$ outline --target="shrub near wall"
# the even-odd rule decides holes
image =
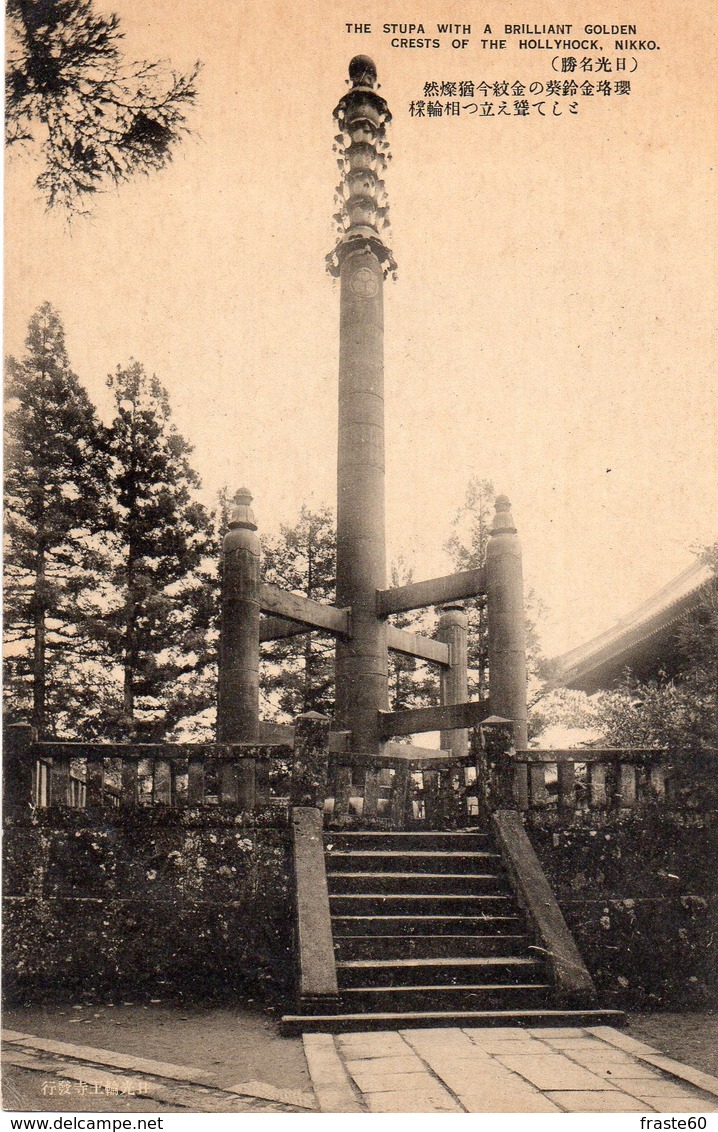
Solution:
[[[4,988],[7,999],[139,991],[180,993],[194,999],[244,990],[280,992],[291,984],[289,849],[285,815],[270,812],[253,818],[227,811],[142,809],[93,816],[84,811],[47,810],[5,822],[4,917]]]
[[[559,829],[533,814],[528,832],[583,957],[593,976],[602,1004],[628,1008],[709,1008],[718,1006],[718,965],[715,954],[718,937],[718,894],[716,888],[718,853],[718,813],[674,812],[657,807],[637,815],[615,816],[609,823],[594,827]]]

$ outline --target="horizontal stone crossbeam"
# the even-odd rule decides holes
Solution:
[[[390,650],[429,661],[446,667],[450,665],[449,647],[446,643],[418,634],[405,631],[392,626],[387,626],[387,645]]]
[[[387,626],[387,646],[391,650],[447,667],[450,665],[448,645],[420,634],[407,632],[393,626]],[[294,637],[318,629],[339,634],[347,634],[348,630],[340,628],[333,629],[327,625],[310,624],[307,616],[303,621],[290,621],[281,616],[267,616],[260,623],[260,643]],[[349,621],[349,611],[340,610],[327,606],[320,607],[330,611],[331,619],[336,620],[337,626],[345,624],[344,619],[335,619],[333,615],[337,613],[345,615]],[[297,595],[289,594],[284,596],[294,599]],[[310,614],[314,615],[314,610],[310,610]]]
[[[477,596],[485,591],[485,572],[483,568],[477,568],[399,587],[377,591],[377,614],[382,617],[394,614]]]
[[[268,721],[259,721],[259,732],[261,743],[290,745],[294,744],[295,729],[293,724],[281,724]],[[348,750],[350,735],[349,731],[331,731],[329,735],[329,745],[328,749],[330,754],[339,754],[344,753]]]
[[[370,760],[372,765],[383,766],[404,767],[408,770],[421,771],[446,770],[455,767],[460,767],[468,764],[467,758],[455,756],[448,750],[421,747],[413,744],[407,744],[395,742],[388,742],[383,745],[382,754]]]
[[[490,715],[489,703],[486,699],[459,704],[386,712],[379,712],[381,737],[388,740],[392,736],[470,728],[477,726]]]
[[[319,603],[302,595],[282,590],[276,586],[265,583],[260,586],[259,598],[261,611],[316,629],[327,631],[338,635],[351,636],[350,611]]]
[[[260,620],[259,637],[260,643],[284,639],[303,635],[313,630],[313,627],[275,616],[265,616]]]

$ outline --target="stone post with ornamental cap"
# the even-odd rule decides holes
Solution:
[[[396,267],[380,233],[386,223],[385,191],[381,174],[386,161],[385,127],[391,117],[385,100],[378,94],[376,67],[367,56],[356,56],[349,65],[350,86],[333,113],[341,131],[336,140],[342,177],[338,190],[339,242],[327,258],[328,271],[340,279],[340,334],[337,490],[337,606],[352,608],[352,637],[336,641],[336,711],[338,726],[351,732],[351,750],[358,753],[377,753],[381,747],[378,711],[388,709],[388,669],[386,623],[377,613],[377,592],[386,586],[384,428],[383,291],[384,275]]]
[[[259,730],[259,666],[260,574],[261,546],[251,505],[253,497],[245,487],[237,491],[229,520],[229,528],[224,538],[222,560],[221,626],[217,736],[219,742],[257,742]]]
[[[442,607],[436,634],[437,639],[446,643],[449,649],[449,666],[441,669],[441,704],[460,704],[468,701],[468,662],[467,658],[468,638],[468,620],[463,603],[453,603]],[[464,729],[455,729],[441,733],[440,745],[442,749],[449,750],[458,757],[468,756],[469,746],[468,730]]]
[[[518,748],[527,747],[527,678],[521,546],[511,512],[511,504],[506,496],[500,494],[495,501],[495,513],[487,549],[486,568],[486,581],[489,645],[489,696],[492,713],[512,721],[514,745]]]

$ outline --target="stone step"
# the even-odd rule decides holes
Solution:
[[[500,955],[488,956],[370,959],[339,960],[336,964],[338,982],[341,990],[358,986],[391,987],[413,985],[420,981],[422,985],[461,985],[502,982],[513,983],[530,980],[543,972],[544,966],[541,960],[528,956]]]
[[[616,1010],[568,1010],[539,1008],[533,1009],[460,1010],[377,1011],[359,1012],[347,1010],[329,1014],[288,1014],[281,1018],[281,1032],[285,1037],[314,1032],[330,1033],[403,1029],[427,1027],[507,1027],[512,1026],[535,1027],[580,1027],[604,1025],[625,1026],[627,1018],[624,1012]]]
[[[512,984],[496,982],[455,986],[417,983],[413,985],[380,987],[368,985],[349,988],[340,988],[339,1008],[352,1012],[363,1010],[368,1011],[454,1010],[482,1010],[514,1008],[521,1009],[536,1009],[550,1004],[553,991],[551,983],[531,982]]]
[[[514,899],[508,895],[490,894],[478,895],[436,894],[426,895],[406,893],[329,895],[332,919],[336,916],[357,915],[406,914],[414,916],[426,914],[476,916],[482,914],[516,914],[517,908]]]
[[[325,846],[340,849],[380,849],[388,851],[394,850],[455,849],[491,849],[491,837],[488,832],[476,830],[462,831],[398,831],[330,830],[325,833]]]
[[[526,954],[530,939],[525,934],[508,935],[490,934],[434,935],[391,935],[335,936],[335,953],[338,959],[444,958],[452,957]]]
[[[472,874],[502,871],[501,855],[485,850],[432,850],[386,850],[382,849],[338,850],[326,850],[326,860],[328,869],[332,870],[365,872],[370,871],[379,873],[400,871],[422,873],[463,873]]]
[[[522,914],[493,914],[468,915],[412,914],[354,915],[332,916],[332,929],[335,939],[357,935],[362,936],[380,936],[392,935],[410,938],[414,935],[427,936],[438,936],[468,933],[500,936],[514,934],[525,926]]]
[[[506,895],[509,891],[506,879],[494,873],[440,873],[391,871],[393,872],[327,871],[328,893],[336,895],[358,893],[408,893],[425,895],[474,894],[486,894],[496,892]]]

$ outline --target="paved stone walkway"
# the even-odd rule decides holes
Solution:
[[[718,1111],[718,1079],[675,1061],[615,1029],[600,1027],[582,1028],[452,1028],[352,1033],[344,1035],[304,1034],[304,1047],[319,1107],[324,1112],[432,1113],[436,1112],[509,1113],[586,1112],[650,1112],[695,1113]]]

